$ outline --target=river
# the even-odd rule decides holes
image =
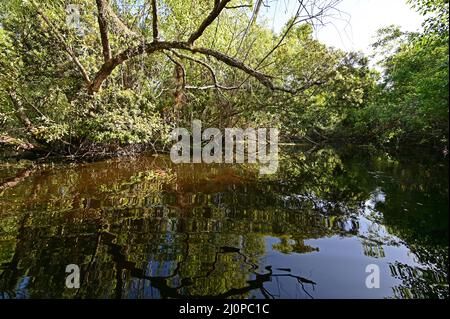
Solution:
[[[364,149],[312,149],[302,146],[283,146],[277,175],[260,176],[257,167],[250,165],[172,164],[167,156],[144,155],[88,163],[44,164],[29,168],[26,163],[14,164],[2,162],[0,166],[0,181],[10,181],[0,192],[0,298],[295,298],[448,298],[448,160],[439,154],[432,156],[417,150],[394,156],[383,152]],[[66,286],[66,267],[72,263],[80,269],[80,289],[73,289]]]

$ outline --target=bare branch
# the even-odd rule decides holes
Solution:
[[[179,49],[181,49],[190,51],[194,53],[200,53],[204,55],[211,56],[224,63],[232,67],[239,69],[244,72],[258,80],[262,84],[266,87],[272,90],[275,88],[270,80],[271,77],[252,68],[246,65],[240,61],[234,58],[228,56],[220,52],[213,50],[205,48],[188,48],[184,47]]]
[[[190,86],[186,85],[185,87],[186,89],[199,90],[218,89],[225,90],[235,90],[242,89],[245,82],[243,82],[239,85],[230,87],[224,86],[219,84],[214,70],[209,64],[203,61],[194,58],[171,50],[172,53],[178,57],[183,59],[187,59],[199,64],[207,68],[211,75],[211,77],[214,83],[213,85],[197,86]],[[298,88],[294,89],[283,87],[277,86],[273,86],[272,90],[277,91],[283,92],[295,95],[311,87],[325,84],[325,81],[312,81],[314,82],[304,84],[304,85]]]
[[[303,6],[303,0],[299,0],[299,6],[294,17],[292,19],[288,25],[285,31],[277,43],[259,62],[256,68],[257,69],[269,56],[273,54],[273,52],[277,50],[281,45],[293,27],[301,21],[297,21],[297,17],[298,18],[300,13]]]
[[[236,56],[239,54],[240,50],[245,38],[247,35],[251,27],[256,20],[260,10],[263,0],[257,0],[256,6],[255,7],[252,13],[249,23],[248,23],[240,42],[235,55]]]

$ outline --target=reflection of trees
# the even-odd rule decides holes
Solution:
[[[259,258],[265,254],[265,235],[289,239],[287,243],[289,251],[302,253],[315,250],[303,244],[305,239],[322,237],[340,231],[346,217],[317,214],[314,205],[307,205],[308,199],[303,199],[299,205],[290,203],[285,197],[291,193],[282,182],[260,180],[250,171],[219,166],[196,169],[167,169],[167,164],[145,158],[128,162],[112,161],[68,168],[55,168],[51,173],[44,171],[15,189],[17,195],[8,198],[8,203],[2,204],[2,211],[12,205],[15,211],[27,212],[23,226],[9,233],[15,242],[12,259],[17,261],[17,265],[4,263],[0,289],[12,296],[16,295],[18,282],[28,273],[35,279],[27,285],[30,295],[54,297],[60,296],[85,297],[94,296],[127,297],[131,292],[141,296],[178,297],[189,296],[248,297],[251,291],[259,290],[263,296],[270,297],[271,293],[264,288],[264,283],[276,277],[288,277],[297,282],[308,295],[305,285],[313,285],[313,281],[285,271],[278,273],[270,268],[258,270]],[[78,263],[83,271],[83,288],[75,295],[63,288],[65,264]],[[23,194],[27,191],[29,198],[24,200]]]
[[[186,233],[179,235],[180,239],[170,239],[170,234],[140,227],[143,223],[150,225],[156,220],[135,220],[111,227],[114,233],[123,234],[118,236],[106,231],[101,231],[94,222],[88,226],[78,219],[76,226],[72,220],[70,226],[73,230],[80,226],[74,237],[71,233],[66,235],[62,229],[52,234],[46,233],[43,227],[25,227],[20,229],[14,256],[9,264],[3,264],[4,269],[0,277],[0,290],[10,296],[17,296],[24,292],[16,286],[24,276],[31,275],[34,279],[27,288],[31,296],[50,297],[70,296],[70,291],[65,291],[63,286],[65,264],[78,263],[84,272],[82,288],[75,297],[126,297],[133,289],[132,284],[139,280],[148,282],[152,290],[157,290],[157,296],[165,298],[200,297],[247,297],[251,290],[260,290],[266,296],[270,296],[270,292],[265,290],[264,283],[270,281],[272,277],[290,277],[298,282],[301,286],[313,284],[311,280],[288,273],[275,274],[269,268],[263,272],[257,271],[257,257],[263,253],[263,238],[254,234],[239,236],[231,234],[204,234],[192,232],[186,229]],[[87,232],[90,227],[90,231],[84,236],[77,232]],[[219,246],[226,243],[234,246]],[[132,228],[137,233],[129,232]],[[148,266],[148,261],[154,264]]]
[[[253,169],[241,166],[231,168],[223,165],[173,167],[163,158],[144,157],[127,161],[111,161],[38,171],[13,189],[6,190],[0,206],[0,265],[0,290],[10,296],[28,295],[32,297],[156,297],[173,298],[196,297],[250,297],[256,290],[269,299],[273,297],[264,285],[274,278],[287,277],[295,281],[308,297],[315,279],[302,278],[288,269],[272,269],[269,265],[259,270],[260,258],[265,255],[265,236],[280,238],[272,248],[284,253],[308,253],[318,250],[305,244],[305,240],[335,235],[360,237],[367,256],[383,257],[383,247],[391,239],[381,236],[376,227],[366,234],[361,234],[358,217],[366,202],[373,195],[377,177],[348,161],[344,162],[333,150],[323,150],[309,154],[300,152],[286,153],[277,177],[257,178]],[[411,220],[396,219],[397,212],[385,208],[397,206],[390,195],[406,196],[408,184],[397,187],[386,182],[384,191],[389,194],[385,203],[376,202],[376,209],[382,211],[387,227],[400,238],[413,241],[419,234],[433,231],[416,229]],[[82,289],[76,292],[64,289],[65,266],[71,263],[80,264],[82,271]],[[435,265],[436,254],[428,249],[421,251],[423,242],[417,241],[417,247],[410,247],[423,263]],[[403,276],[405,285],[396,288],[396,295],[406,297],[414,282]],[[443,273],[441,263],[427,272]],[[420,275],[424,282],[435,282],[432,277]],[[438,290],[431,288],[423,294],[432,295]],[[377,171],[389,170],[389,167],[377,167]]]
[[[396,262],[396,263],[390,265],[390,269],[392,276],[402,281],[402,284],[393,288],[394,296],[397,298],[412,298],[416,299],[423,298],[427,299],[434,298],[448,298],[448,279],[446,273],[435,269],[412,267],[408,265]]]
[[[314,281],[287,273],[274,274],[271,266],[267,266],[264,273],[257,272],[258,265],[250,261],[248,257],[242,253],[239,249],[232,247],[219,247],[214,254],[214,259],[208,266],[209,269],[203,274],[190,277],[185,274],[181,274],[182,264],[187,263],[186,259],[178,261],[172,273],[165,276],[157,276],[147,275],[145,270],[137,268],[135,264],[126,260],[126,256],[121,253],[121,247],[114,243],[111,239],[107,243],[116,265],[116,271],[118,275],[116,289],[116,297],[120,299],[123,295],[122,289],[123,285],[121,277],[123,270],[127,270],[133,278],[140,280],[146,280],[151,284],[152,288],[157,288],[161,298],[215,298],[246,297],[249,292],[255,290],[260,290],[263,295],[268,298],[273,296],[264,287],[264,283],[270,281],[275,277],[290,277],[295,279],[300,285],[305,293],[310,295],[305,289],[305,285],[315,285]],[[221,265],[220,260],[229,259],[230,255],[236,257],[242,261],[242,265],[246,266],[252,275],[254,275],[254,279],[244,280],[245,285],[241,287],[238,285],[231,285],[223,291],[217,290],[218,287],[213,282],[211,294],[205,293],[205,287],[209,286],[204,282],[196,289],[190,288],[200,280],[206,279],[209,281],[215,277],[214,273],[218,271]],[[185,244],[186,250],[185,259],[189,254],[189,239],[188,237]],[[172,279],[182,276],[176,285],[171,285]],[[232,280],[234,278],[225,276]]]
[[[411,154],[403,155],[399,154],[396,159],[377,156],[373,156],[369,166],[371,170],[367,172],[367,157],[363,155],[364,160],[355,155],[347,164],[348,169],[357,174],[360,187],[369,190],[375,185],[383,185],[383,192],[388,195],[381,201],[376,201],[372,208],[377,211],[373,226],[385,228],[386,232],[376,231],[370,232],[370,241],[363,241],[367,255],[374,257],[383,257],[382,245],[396,245],[389,239],[395,236],[405,243],[421,265],[414,267],[400,263],[390,264],[391,275],[403,282],[393,289],[394,296],[400,298],[448,298],[448,271],[449,267],[448,244],[448,164],[443,164],[440,158],[434,159],[421,151],[413,154],[415,160],[411,161]],[[374,196],[379,195],[380,189],[373,191]],[[391,236],[380,235],[387,232]]]

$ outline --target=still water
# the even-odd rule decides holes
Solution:
[[[0,247],[0,298],[299,298],[448,298],[448,160],[438,155],[432,158],[419,151],[399,156],[365,150],[313,149],[287,145],[282,151],[279,172],[272,176],[259,176],[257,167],[246,165],[171,164],[169,157],[148,155],[92,163],[43,165],[31,168],[3,163],[0,167]],[[80,289],[66,288],[66,267],[74,263],[81,268]],[[379,268],[379,288],[369,289],[366,285],[368,264]]]

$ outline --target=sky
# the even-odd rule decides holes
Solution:
[[[367,54],[371,53],[370,45],[374,42],[376,31],[380,28],[394,24],[399,26],[405,31],[416,31],[420,29],[424,18],[413,10],[406,2],[406,0],[343,0],[337,7],[338,11],[333,11],[331,16],[326,19],[327,25],[318,27],[315,31],[315,37],[322,42],[330,46],[349,51],[361,51]],[[268,21],[269,26],[277,32],[279,32],[288,19],[295,13],[298,5],[298,0],[284,0],[272,1],[270,6],[270,8],[263,8],[263,15]]]

